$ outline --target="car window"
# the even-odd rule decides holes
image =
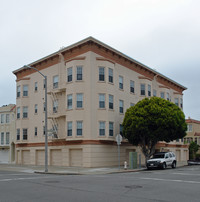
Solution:
[[[165,158],[169,158],[169,154],[167,153],[165,156]]]
[[[171,155],[173,154],[169,153],[170,158],[173,156]]]

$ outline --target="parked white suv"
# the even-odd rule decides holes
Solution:
[[[158,152],[160,153],[155,153],[151,159],[147,160],[147,165],[146,163],[147,169],[156,168],[160,168],[164,169],[169,166],[173,167],[171,168],[176,168],[176,163],[177,163],[175,154],[172,152]]]

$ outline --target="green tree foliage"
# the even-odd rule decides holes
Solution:
[[[185,116],[181,109],[177,106],[171,102],[157,97],[150,98],[146,98],[140,101],[134,106],[127,109],[123,122],[123,135],[127,138],[130,143],[137,146],[141,146],[142,151],[146,158],[147,161],[150,157],[155,151],[155,146],[158,141],[162,141],[169,142],[176,139],[183,138],[186,134],[187,126],[185,122]]]
[[[197,151],[198,151],[199,147],[199,145],[195,142],[191,142],[189,146],[189,158],[191,159],[195,159]]]

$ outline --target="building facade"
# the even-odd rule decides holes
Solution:
[[[184,137],[184,142],[187,143],[196,142],[199,146],[200,144],[200,121],[192,119],[189,117],[190,118],[186,119],[187,127],[187,134],[185,138]]]
[[[15,130],[15,107],[17,107],[13,104],[8,104],[10,105],[5,105],[1,107],[0,108],[0,163],[11,163],[15,161]]]
[[[17,116],[16,125],[17,142],[16,147],[16,163],[23,164],[44,165],[44,142],[45,138],[44,127],[44,122],[45,110],[48,112],[48,161],[50,165],[94,167],[118,165],[117,144],[116,146],[115,136],[122,132],[122,123],[126,109],[132,106],[145,97],[158,96],[173,102],[181,108],[183,107],[183,92],[186,88],[157,72],[125,55],[103,43],[91,37],[90,37],[30,64],[29,65],[37,69],[47,76],[48,105],[47,109],[45,109],[44,100],[44,78],[32,69],[28,69],[23,67],[13,72],[17,78],[17,87],[16,112]],[[129,152],[134,151],[141,153],[140,149],[131,145],[124,139],[121,145],[121,163],[128,160]],[[164,146],[166,148],[176,151],[180,151],[180,161],[186,161],[188,149],[183,145],[179,145],[178,150],[175,142]]]

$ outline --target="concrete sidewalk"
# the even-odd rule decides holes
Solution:
[[[18,172],[31,173],[50,174],[70,175],[76,175],[102,174],[120,173],[123,172],[135,172],[143,170],[146,170],[146,168],[144,167],[136,169],[128,169],[126,170],[121,166],[120,170],[118,167],[94,168],[89,168],[75,167],[71,167],[53,166],[48,166],[48,173],[45,173],[44,170],[44,166],[25,165],[6,164],[0,164],[0,170],[5,171],[11,171]]]

